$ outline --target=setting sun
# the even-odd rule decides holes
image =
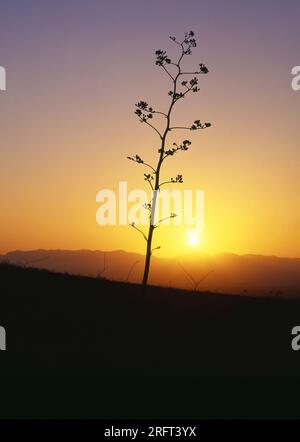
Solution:
[[[187,231],[187,242],[189,245],[194,247],[199,244],[200,240],[199,235],[197,232],[191,231]]]

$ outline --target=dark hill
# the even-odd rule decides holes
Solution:
[[[300,323],[300,302],[296,300],[261,298],[193,292],[151,286],[145,295],[139,285],[65,274],[1,264],[0,269],[1,292],[0,297],[0,324],[7,329],[7,352],[1,352],[0,372],[8,374],[138,374],[166,374],[170,375],[211,374],[255,375],[298,374],[300,366],[300,352],[293,352],[291,348],[291,328]]]

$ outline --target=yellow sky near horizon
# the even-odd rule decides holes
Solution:
[[[177,186],[170,185],[169,189],[203,189],[205,196],[205,229],[198,246],[191,248],[187,241],[187,226],[164,226],[157,230],[153,245],[162,245],[158,256],[176,256],[196,249],[208,253],[232,252],[237,253],[254,253],[295,257],[299,256],[299,241],[300,219],[295,212],[299,195],[293,187],[298,179],[296,167],[283,157],[278,143],[274,139],[272,162],[265,150],[256,148],[254,164],[251,164],[251,139],[239,155],[237,163],[233,163],[230,154],[234,148],[224,150],[224,143],[215,141],[220,130],[214,126],[208,130],[193,135],[193,145],[189,151],[180,153],[166,165],[165,177],[183,172],[185,183]],[[144,167],[125,160],[126,153],[132,154],[136,151],[130,148],[127,140],[127,149],[124,145],[111,157],[103,158],[98,162],[72,151],[66,162],[66,151],[56,153],[55,160],[47,155],[48,149],[14,163],[15,177],[2,203],[1,253],[15,249],[51,248],[76,249],[84,248],[108,250],[121,249],[143,253],[145,245],[143,238],[129,226],[115,226],[103,227],[96,224],[96,211],[99,205],[96,201],[96,193],[103,188],[117,189],[119,180],[128,181],[129,190],[137,188],[147,189],[143,180]],[[144,155],[137,149],[145,159],[151,158],[151,149],[155,142],[147,127],[142,126],[144,133],[138,129],[142,139],[148,136]],[[118,134],[113,136],[108,149],[119,143]],[[48,163],[46,169],[37,166],[44,162]],[[244,142],[242,135],[240,140],[235,140],[236,145]],[[194,158],[201,158],[200,164]],[[268,168],[264,166],[269,161]]]

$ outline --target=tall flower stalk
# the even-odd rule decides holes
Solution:
[[[166,181],[161,181],[161,172],[162,166],[165,160],[181,151],[187,151],[192,143],[186,139],[179,144],[173,141],[171,148],[168,140],[170,132],[177,130],[186,130],[193,131],[206,129],[212,125],[208,122],[202,123],[201,120],[195,120],[191,126],[172,126],[171,122],[174,109],[177,103],[191,93],[196,93],[200,90],[198,86],[200,75],[205,75],[209,72],[206,66],[202,63],[199,64],[199,68],[195,71],[191,72],[185,71],[182,66],[184,58],[192,54],[192,48],[196,47],[196,41],[194,37],[194,31],[186,32],[183,40],[179,41],[176,37],[170,36],[171,41],[178,46],[179,54],[177,61],[172,61],[164,50],[158,50],[155,52],[156,60],[156,65],[162,69],[169,78],[171,82],[171,88],[168,93],[170,100],[167,110],[164,112],[156,110],[144,101],[139,101],[136,105],[135,113],[141,123],[148,125],[156,134],[159,138],[160,142],[160,146],[158,150],[158,159],[155,167],[143,160],[138,154],[127,157],[130,160],[143,165],[148,168],[149,173],[144,173],[144,178],[150,186],[152,194],[151,203],[144,205],[145,209],[149,211],[149,223],[147,235],[133,223],[131,224],[143,237],[146,242],[146,253],[144,271],[142,283],[145,288],[148,282],[151,258],[153,251],[160,248],[160,246],[152,248],[153,237],[155,229],[159,227],[163,221],[176,217],[176,213],[171,213],[168,217],[155,222],[155,217],[158,194],[162,186],[171,183],[183,183],[183,179],[182,175],[178,174],[174,177]],[[156,116],[163,117],[165,121],[163,130],[159,130],[153,122]]]

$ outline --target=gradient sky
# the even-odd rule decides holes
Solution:
[[[0,64],[7,69],[7,91],[0,94],[0,162],[1,210],[0,253],[15,249],[58,248],[122,249],[143,252],[145,245],[142,238],[130,227],[101,227],[96,224],[96,193],[103,188],[116,188],[119,181],[128,181],[130,188],[145,187],[143,179],[144,170],[125,159],[127,155],[138,153],[150,161],[156,157],[157,141],[150,129],[138,122],[133,113],[135,103],[142,98],[155,107],[163,109],[168,105],[168,80],[154,63],[154,50],[172,48],[168,35],[181,35],[192,28],[199,44],[188,63],[205,62],[211,71],[200,80],[201,92],[178,104],[174,122],[189,124],[196,119],[212,122],[212,128],[194,134],[179,132],[174,141],[190,138],[193,142],[191,150],[178,155],[165,169],[166,178],[181,172],[185,179],[184,188],[200,188],[205,190],[205,231],[197,250],[212,253],[225,252],[270,254],[293,257],[300,256],[300,136],[299,132],[300,94],[291,89],[291,68],[300,64],[300,1],[255,0],[165,1],[35,0],[0,0]],[[185,227],[163,227],[154,242],[162,246],[159,256],[172,256],[191,251],[186,242]]]

